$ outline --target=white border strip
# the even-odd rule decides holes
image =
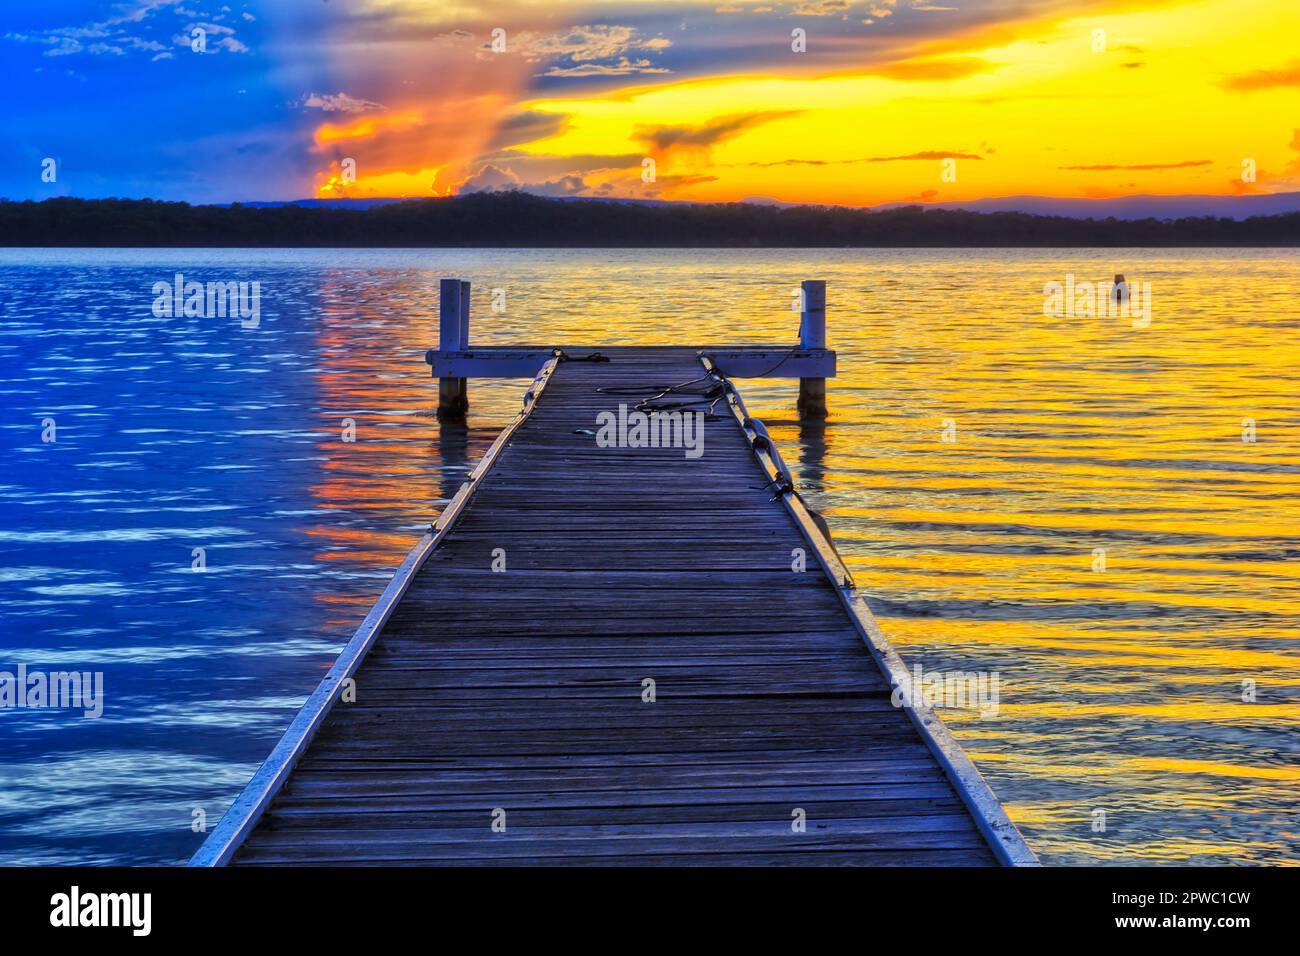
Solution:
[[[726,378],[705,353],[700,356],[705,369],[726,389],[729,407],[766,475],[772,482],[804,538],[808,541],[868,648],[893,690],[901,688],[906,712],[971,813],[979,830],[985,837],[997,861],[1008,866],[1036,866],[1040,864],[989,785],[936,713],[919,697],[914,697],[912,678],[903,661],[878,624],[830,540],[796,493],[777,486],[790,480],[788,469],[761,422],[750,417],[734,385]]]
[[[558,356],[546,362],[525,395],[523,408],[499,435],[425,535],[404,558],[384,590],[324,678],[303,705],[278,743],[190,860],[189,866],[215,867],[228,864],[289,777],[293,769],[324,722],[344,682],[356,672],[404,596],[418,571],[465,511],[469,500],[519,426],[527,419],[560,361]]]

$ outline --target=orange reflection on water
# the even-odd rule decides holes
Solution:
[[[320,435],[311,534],[319,561],[374,569],[375,593],[520,403],[524,382],[471,382],[468,426],[443,431],[432,414],[436,390],[421,357],[436,341],[436,279],[457,274],[475,283],[472,343],[792,343],[798,329],[789,294],[804,277],[828,280],[828,336],[840,359],[825,427],[797,423],[791,383],[741,382],[750,410],[767,421],[809,500],[825,514],[861,588],[908,663],[933,671],[998,671],[1002,681],[999,713],[943,712],[1046,862],[1298,862],[1296,842],[1279,838],[1300,807],[1293,784],[1300,711],[1300,581],[1295,572],[1300,480],[1297,357],[1293,328],[1300,256],[1291,251],[1054,250],[597,251],[456,251],[360,252],[320,270],[315,405],[304,413]],[[1044,316],[1042,286],[1070,274],[1105,281],[1117,272],[1152,282],[1153,322],[1142,329],[1111,319]],[[1103,834],[1088,827],[1095,808],[1112,808],[1115,825]],[[506,289],[508,309],[496,314],[487,304],[492,287]],[[356,442],[340,439],[343,418],[356,420]],[[943,421],[954,422],[956,442],[942,441]],[[335,608],[361,619],[365,602]],[[1241,440],[1246,419],[1254,422],[1256,441]]]

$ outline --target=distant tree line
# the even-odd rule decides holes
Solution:
[[[1081,219],[1008,212],[982,213],[911,206],[879,211],[823,206],[778,206],[744,203],[690,204],[547,199],[516,191],[408,201],[362,209],[309,206],[214,206],[146,200],[57,198],[36,202],[0,202],[0,246],[281,247],[385,246],[390,247],[765,247],[1294,246],[1300,236],[1300,213],[1237,220],[1209,217],[1156,220]]]

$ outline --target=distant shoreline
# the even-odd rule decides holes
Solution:
[[[971,248],[1216,247],[1267,248],[1300,246],[1300,212],[1235,220],[1205,216],[1174,219],[1100,220],[1010,212],[977,212],[912,206],[877,210],[822,206],[773,206],[743,203],[654,205],[590,200],[553,200],[516,191],[397,202],[360,209],[291,205],[267,206],[203,206],[147,200],[88,200],[60,198],[34,202],[0,202],[0,246],[47,248],[671,248]]]

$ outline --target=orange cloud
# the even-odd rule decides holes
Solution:
[[[346,124],[325,123],[318,127],[313,138],[318,147],[357,139],[366,140],[411,129],[425,121],[424,112],[416,109],[408,109],[398,112],[361,118]]]
[[[662,152],[677,148],[688,149],[708,149],[719,143],[733,138],[747,130],[766,123],[799,115],[799,110],[746,113],[716,118],[698,126],[638,126],[634,134],[635,139],[656,150]]]
[[[387,113],[364,116],[346,124],[324,123],[314,131],[314,151],[328,158],[328,168],[316,172],[316,192],[320,195],[440,195],[436,182],[440,169],[470,160],[485,147],[494,130],[482,118],[502,116],[509,104],[503,97],[485,94],[463,101],[445,101],[399,108]],[[344,182],[337,172],[345,157],[355,161],[356,181]],[[474,122],[464,122],[466,115],[480,118]]]
[[[348,98],[306,97],[302,108],[335,108],[326,121],[313,127],[311,153],[321,162],[310,172],[316,193],[356,196],[424,196],[445,194],[449,181],[462,176],[461,167],[494,146],[494,139],[504,125],[517,120],[515,107],[537,68],[520,55],[496,55],[487,49],[492,26],[466,21],[447,31],[447,11],[425,10],[413,5],[358,23],[353,19],[340,20],[336,72]],[[343,182],[339,172],[343,158],[355,160],[356,181]],[[521,17],[511,36],[536,24]],[[353,108],[364,103],[364,111],[345,112],[341,107]],[[364,31],[365,43],[358,42],[358,30]]]
[[[1159,170],[1178,169],[1211,165],[1212,160],[1197,160],[1195,161],[1183,161],[1171,163],[1130,164],[1099,164],[1093,165],[1059,166],[1058,169],[1073,171],[1104,171],[1127,170]]]
[[[1272,88],[1300,86],[1300,60],[1296,60],[1289,65],[1279,69],[1259,70],[1229,77],[1222,83],[1226,88],[1239,91],[1251,91]]]
[[[882,163],[906,161],[941,161],[949,159],[957,159],[983,161],[983,157],[975,154],[953,151],[924,150],[907,154],[886,156],[854,158],[839,160],[792,159],[770,161],[758,161],[740,164],[730,164],[764,168],[783,166],[825,166],[848,165],[863,163]]]
[[[930,60],[912,60],[896,62],[872,70],[871,74],[890,79],[904,81],[936,81],[949,80],[981,73],[990,72],[998,67],[994,64],[981,58],[972,56]]]

